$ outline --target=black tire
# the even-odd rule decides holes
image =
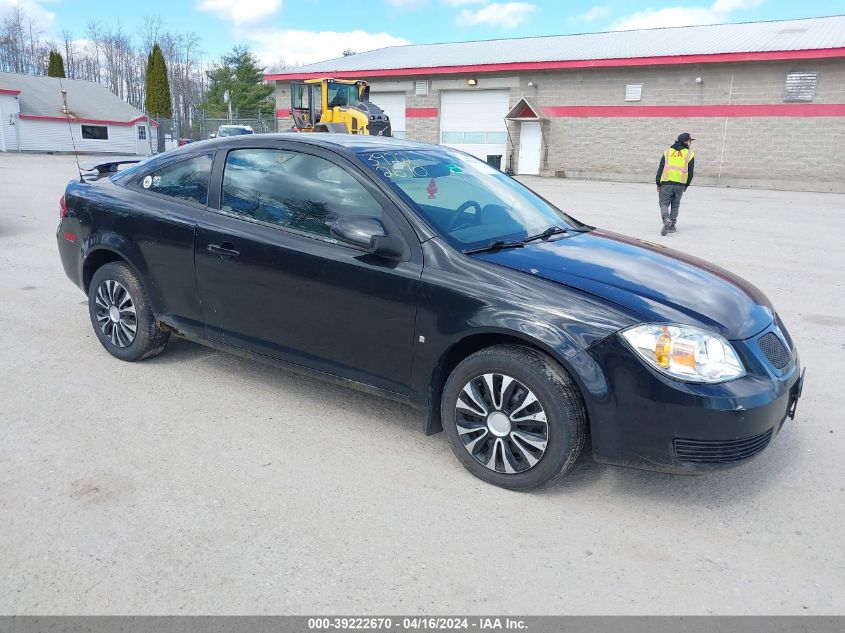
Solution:
[[[514,490],[527,490],[539,487],[568,471],[577,460],[584,446],[587,428],[586,410],[578,387],[566,371],[550,357],[534,349],[515,345],[497,345],[472,354],[456,367],[445,383],[441,403],[442,424],[455,455],[470,472],[488,483]],[[533,465],[521,458],[527,451],[511,450],[516,441],[509,429],[517,433],[519,422],[506,423],[506,430],[496,429],[505,436],[495,434],[488,417],[473,414],[470,419],[456,409],[461,392],[471,382],[484,390],[478,392],[485,406],[489,404],[484,379],[484,374],[496,374],[493,380],[500,392],[501,407],[492,407],[502,411],[509,420],[521,410],[528,398],[519,399],[522,387],[539,401],[535,406],[545,417],[545,451],[537,458],[536,450],[532,459],[538,459]],[[474,449],[502,440],[500,447],[474,454],[467,447],[475,437],[479,440]],[[479,432],[472,435],[466,433],[467,420],[478,420]],[[514,378],[509,396],[503,385],[503,376]],[[510,469],[520,466],[525,469],[510,473],[504,471],[506,458]],[[481,463],[493,454],[493,469]],[[516,403],[510,409],[506,401]],[[460,421],[463,433],[457,429]],[[525,444],[520,440],[516,446]]]
[[[118,359],[131,362],[143,360],[161,354],[170,338],[170,333],[161,331],[158,326],[148,297],[139,279],[129,266],[122,262],[111,262],[101,267],[95,272],[89,285],[88,298],[89,314],[95,334],[107,351]],[[134,320],[131,313],[118,310],[119,322],[103,320],[104,315],[109,314],[110,304],[117,308],[119,303],[125,299],[124,291],[129,297],[129,303],[134,309]],[[113,289],[117,299],[109,298],[109,289]],[[135,330],[133,337],[128,334],[134,324]]]

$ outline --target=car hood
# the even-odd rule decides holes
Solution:
[[[596,230],[545,242],[530,243],[524,247],[481,253],[473,256],[491,263],[537,276],[598,296],[636,312],[646,321],[671,322],[698,326],[714,331],[731,340],[742,340],[760,332],[772,322],[774,313],[770,303],[760,290],[736,275],[702,260],[652,243],[601,230]]]

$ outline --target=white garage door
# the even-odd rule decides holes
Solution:
[[[371,93],[371,101],[383,109],[390,119],[392,130],[395,138],[405,138],[405,115],[406,101],[404,93]]]
[[[442,144],[468,152],[484,160],[490,155],[502,156],[502,167],[504,167],[504,156],[507,150],[507,133],[504,117],[508,114],[510,93],[508,90],[479,90],[477,91],[450,91],[441,93],[440,131]]]

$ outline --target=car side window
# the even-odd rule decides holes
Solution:
[[[227,157],[223,177],[221,206],[224,211],[324,237],[330,237],[330,227],[340,216],[359,215],[382,218],[382,208],[372,195],[345,169],[323,158],[286,150],[268,149],[243,149],[230,151]]]
[[[150,172],[134,180],[133,186],[142,190],[196,203],[203,205],[207,204],[209,181],[212,163],[212,155],[203,155],[163,166]]]

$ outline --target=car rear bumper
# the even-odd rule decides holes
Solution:
[[[60,259],[66,274],[78,287],[83,288],[81,269],[82,265],[81,254],[79,226],[78,222],[69,218],[65,218],[59,221],[56,234],[57,243]]]
[[[594,456],[597,461],[658,471],[687,474],[729,467],[746,462],[764,451],[781,431],[787,419],[792,418],[803,387],[803,373],[798,356],[787,336],[782,338],[789,351],[789,362],[779,369],[775,368],[760,350],[759,339],[768,332],[781,331],[774,325],[747,341],[734,344],[748,370],[748,375],[741,379],[713,385],[685,383],[673,380],[646,366],[615,336],[609,337],[590,352],[604,378],[587,387]],[[605,384],[602,390],[595,390],[600,381]]]

